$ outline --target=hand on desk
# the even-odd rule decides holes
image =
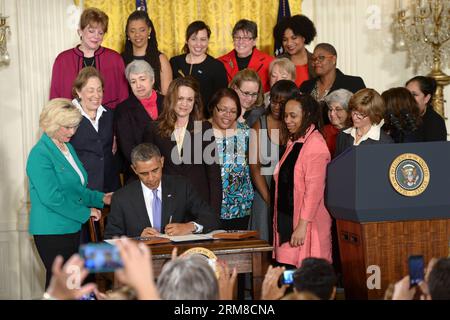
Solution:
[[[191,222],[187,223],[171,223],[165,226],[165,233],[170,236],[176,236],[183,235],[192,234],[195,229],[194,223]]]
[[[146,238],[146,237],[159,236],[160,234],[156,229],[149,227],[148,227],[144,229],[141,234],[141,237]]]

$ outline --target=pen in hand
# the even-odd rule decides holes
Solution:
[[[171,214],[169,220],[168,224],[169,226],[172,222],[172,220],[173,216]],[[167,227],[167,224],[165,230],[165,231],[170,237],[171,234],[166,231]]]

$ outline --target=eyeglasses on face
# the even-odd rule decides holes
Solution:
[[[334,111],[336,113],[340,113],[346,110],[342,108],[335,108],[329,107],[328,110],[328,112],[332,113]]]
[[[274,106],[280,106],[286,101],[282,99],[277,100],[275,99],[273,99],[269,97],[269,103]]]
[[[237,114],[237,110],[228,110],[224,108],[217,106],[216,107],[216,111],[217,109],[218,113],[223,114],[229,114],[233,116],[236,116]]]
[[[354,111],[354,109],[351,113],[351,115],[355,117],[360,120],[362,120],[367,117],[367,114],[361,113],[357,111]]]
[[[318,56],[313,56],[311,59],[312,62],[315,63],[321,63],[327,58],[334,57],[331,55],[320,55]]]
[[[251,99],[256,99],[258,95],[258,92],[254,92],[242,91],[239,87],[238,89],[244,97],[253,98]]]
[[[241,41],[243,42],[247,42],[253,40],[253,37],[246,36],[240,37],[242,36],[233,36],[233,41],[237,42]]]

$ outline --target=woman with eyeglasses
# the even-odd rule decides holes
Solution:
[[[335,154],[336,146],[336,140],[337,136],[341,130],[350,126],[351,126],[351,121],[348,110],[348,105],[349,101],[353,94],[353,93],[345,89],[339,89],[334,91],[325,97],[324,102],[326,103],[327,111],[328,116],[330,123],[325,125],[323,129],[325,139],[331,155],[333,156]]]
[[[431,77],[420,76],[416,76],[406,82],[406,87],[412,94],[418,105],[422,122],[421,130],[423,131],[423,135],[424,141],[447,141],[447,131],[444,119],[435,111],[432,104],[433,96],[435,93],[437,85],[435,79]]]
[[[337,136],[335,157],[347,149],[353,146],[373,144],[393,143],[393,139],[380,128],[384,125],[385,108],[385,104],[380,94],[376,91],[374,89],[366,88],[355,93],[350,99],[348,108],[352,120],[353,126],[340,132]]]
[[[325,43],[319,43],[314,49],[311,59],[317,77],[308,80],[302,83],[300,90],[302,93],[309,94],[314,97],[318,101],[322,101],[330,93],[338,89],[346,89],[354,93],[366,87],[362,78],[343,74],[337,67],[337,51],[331,44]]]
[[[222,199],[220,171],[215,148],[210,147],[215,146],[211,123],[203,119],[203,107],[197,81],[192,77],[188,76],[174,79],[169,86],[167,94],[164,100],[163,110],[158,120],[149,122],[144,132],[143,141],[156,145],[164,158],[163,174],[185,176],[203,199],[213,208],[215,213],[219,215],[221,209]]]
[[[241,113],[241,107],[239,98],[235,91],[229,88],[224,88],[216,92],[213,96],[210,103],[209,108],[212,115],[211,121],[217,147],[221,171],[222,183],[222,201],[220,217],[221,227],[226,230],[247,230],[249,222],[254,194],[250,176],[248,157],[249,139],[249,128],[245,122],[236,121]]]
[[[288,268],[299,268],[304,258],[313,257],[322,258],[332,262],[331,227],[331,217],[324,204],[324,195],[327,166],[330,160],[330,154],[321,131],[321,114],[317,101],[310,96],[298,94],[286,102],[283,114],[283,129],[289,138],[286,149],[274,171],[275,191],[273,228],[274,238],[274,251],[273,256],[277,262],[284,265]]]
[[[250,171],[253,184],[256,190],[252,208],[252,212],[250,226],[251,230],[258,230],[260,238],[268,241],[272,241],[272,229],[270,225],[271,209],[270,211],[271,201],[272,176],[276,165],[281,156],[284,152],[284,148],[287,141],[287,137],[283,136],[281,131],[282,121],[281,116],[285,102],[298,93],[298,89],[294,82],[290,80],[278,80],[272,87],[270,93],[270,104],[266,111],[255,123],[252,129],[250,137]]]
[[[108,29],[108,24],[109,18],[103,11],[92,7],[84,10],[80,17],[78,33],[80,40],[80,44],[74,48],[65,51],[59,54],[55,60],[53,67],[50,89],[50,99],[57,98],[63,98],[72,99],[72,86],[74,81],[81,69],[89,66],[94,67],[99,71],[105,82],[105,90],[103,96],[102,105],[114,109],[116,105],[127,98],[128,94],[128,88],[124,73],[124,64],[120,55],[113,50],[101,46],[104,36]]]
[[[155,28],[146,11],[137,10],[130,14],[127,20],[125,30],[126,35],[124,52],[121,54],[126,66],[134,60],[144,60],[149,63],[154,71],[154,86],[155,90],[163,95],[167,93],[168,86],[172,80],[172,70],[168,59],[165,54],[159,51]]]
[[[303,15],[293,15],[295,16],[283,18],[274,28],[273,32],[274,38],[279,40],[282,45],[284,50],[282,55],[278,55],[277,57],[287,57],[295,64],[296,72],[295,84],[299,87],[303,82],[316,76],[311,60],[312,55],[305,47],[305,45],[309,45],[316,35],[316,30],[313,22],[307,17]]]
[[[227,73],[228,83],[232,80],[238,72],[246,68],[256,71],[261,80],[263,88],[263,92],[268,92],[270,89],[268,74],[269,65],[274,58],[271,56],[257,49],[256,50],[257,28],[257,24],[251,20],[242,19],[237,22],[233,28],[232,33],[234,49],[225,55],[217,58],[223,63]]]
[[[80,240],[80,231],[83,223],[92,217],[97,221],[101,216],[100,208],[111,202],[111,193],[106,194],[99,191],[92,190],[87,187],[88,179],[87,173],[75,150],[69,142],[77,130],[83,117],[78,109],[67,99],[58,98],[50,101],[45,105],[40,115],[39,124],[44,132],[39,140],[30,152],[27,162],[26,171],[29,181],[29,188],[31,205],[29,229],[29,233],[33,236],[37,250],[46,270],[46,278],[45,289],[49,284],[52,273],[52,266],[56,257],[60,255],[66,260],[79,250]]]
[[[236,74],[236,75],[229,84],[229,88],[233,89],[237,94],[239,98],[242,111],[238,118],[238,122],[244,122],[251,128],[253,125],[265,111],[265,107],[263,103],[263,93],[261,81],[257,73],[250,69],[244,69]]]
[[[189,75],[195,78],[199,82],[200,92],[202,97],[203,105],[207,106],[212,96],[218,89],[227,87],[228,82],[225,69],[222,63],[211,56],[207,54],[209,41],[211,33],[209,26],[202,21],[194,21],[186,28],[185,44],[183,49],[185,53],[171,58],[170,62],[173,72],[173,78],[188,76]],[[206,120],[210,117],[207,108],[204,109]]]

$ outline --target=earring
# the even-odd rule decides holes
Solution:
[[[151,37],[149,33],[148,38],[149,40]]]

